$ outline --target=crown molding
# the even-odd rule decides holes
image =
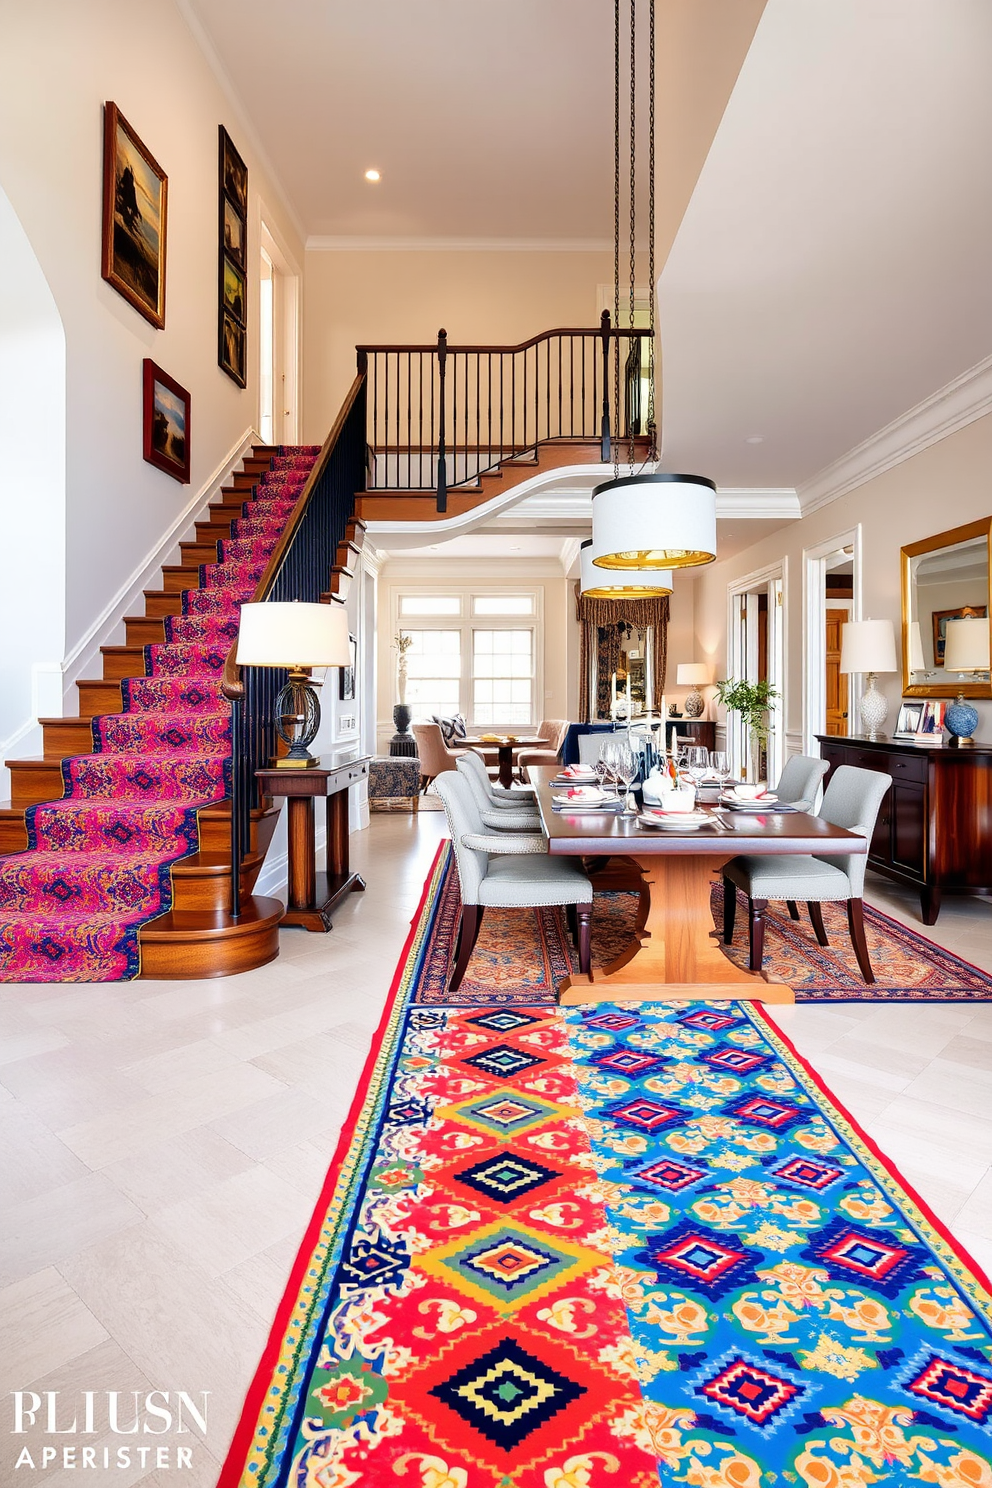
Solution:
[[[577,537],[569,537],[563,541],[561,552],[561,562],[563,574],[567,577],[578,561],[581,549],[581,539]]]
[[[991,355],[888,424],[798,487],[799,502],[804,516],[823,507],[992,411],[992,359]]]
[[[612,243],[607,239],[577,238],[511,238],[401,236],[309,235],[304,243],[308,252],[550,252],[603,253],[612,252]]]
[[[525,519],[544,521],[591,520],[592,508],[591,485],[602,480],[602,465],[580,469],[594,471],[593,482],[586,486],[567,486],[537,493],[527,497],[492,519],[494,523],[506,524]],[[801,514],[797,492],[792,488],[717,488],[716,511],[718,519],[798,519]],[[567,470],[566,475],[575,473]]]

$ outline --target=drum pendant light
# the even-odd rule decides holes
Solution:
[[[716,485],[706,477],[659,471],[655,403],[655,0],[649,0],[647,29],[649,72],[648,127],[648,311],[650,332],[647,377],[647,414],[648,454],[641,471],[635,472],[635,419],[641,396],[626,389],[629,474],[621,475],[619,462],[620,434],[620,379],[617,365],[614,390],[617,437],[613,479],[593,488],[593,544],[583,556],[584,568],[639,574],[639,581],[650,581],[651,571],[661,571],[670,590],[671,569],[703,565],[716,559]],[[637,98],[636,94],[637,0],[629,0],[629,240],[629,325],[634,326],[635,306]],[[614,0],[615,107],[614,192],[614,335],[619,338],[621,182],[621,0]],[[630,375],[639,378],[639,367]]]
[[[694,475],[647,472],[611,480],[594,488],[591,563],[600,569],[645,571],[700,566],[716,558],[716,486],[709,478]]]
[[[672,572],[663,570],[629,570],[622,573],[610,573],[593,565],[591,553],[592,539],[588,539],[580,545],[580,593],[588,598],[615,599],[636,599],[661,597],[673,593]]]

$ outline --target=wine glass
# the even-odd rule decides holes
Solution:
[[[694,745],[687,747],[685,765],[686,772],[692,780],[697,789],[706,775],[710,761],[710,755],[708,749],[702,746]]]
[[[725,788],[730,775],[729,761],[728,754],[723,751],[710,751],[710,769],[720,782],[721,789]]]
[[[616,736],[611,736],[604,741],[600,748],[599,755],[596,765],[596,772],[600,785],[605,788],[609,782],[616,780],[614,767],[617,742]]]
[[[627,741],[619,741],[613,755],[613,769],[617,782],[619,795],[622,786],[623,810],[624,815],[636,814],[637,807],[628,805],[630,787],[638,771],[638,759]]]

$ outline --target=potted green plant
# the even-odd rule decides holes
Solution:
[[[744,679],[729,678],[716,683],[717,700],[738,716],[753,741],[755,756],[759,756],[761,749],[766,743],[769,732],[768,712],[773,702],[779,697],[779,693],[767,680],[751,681]]]

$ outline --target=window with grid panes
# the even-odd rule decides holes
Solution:
[[[462,633],[460,629],[414,629],[404,626],[401,633],[412,638],[413,643],[406,654],[407,666],[406,700],[416,720],[429,719],[433,714],[451,716],[461,711],[460,695],[462,663]]]
[[[417,721],[436,715],[464,714],[472,728],[519,728],[533,725],[539,716],[537,709],[541,624],[540,591],[473,592],[466,587],[444,593],[402,592],[396,595],[395,608],[399,631],[412,637],[415,644],[408,653],[407,699]]]
[[[484,727],[528,726],[533,719],[534,629],[495,629],[477,629],[473,631],[472,700],[472,717],[475,724]]]

